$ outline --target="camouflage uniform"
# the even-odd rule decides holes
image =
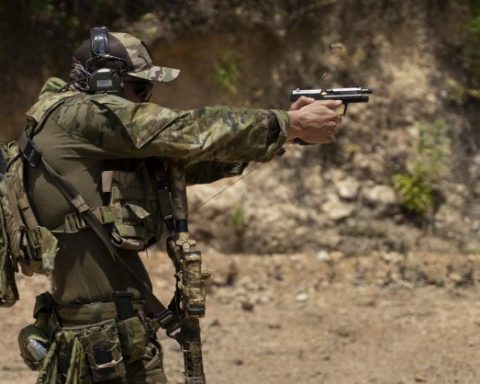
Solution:
[[[185,160],[191,167],[208,174],[209,168],[202,165],[251,161],[267,161],[276,155],[286,141],[289,117],[284,111],[222,107],[209,107],[186,111],[176,111],[151,103],[135,103],[119,96],[102,94],[88,94],[68,88],[63,80],[52,78],[47,81],[41,92],[38,100],[26,114],[31,122],[39,122],[52,105],[62,100],[49,117],[43,127],[34,137],[35,144],[48,162],[56,171],[72,182],[91,207],[102,207],[108,204],[102,191],[102,175],[107,169],[134,168],[145,159],[174,158]],[[58,239],[59,251],[55,260],[52,295],[55,303],[55,317],[61,327],[56,329],[53,343],[43,364],[38,383],[88,383],[93,381],[88,368],[85,348],[78,341],[78,336],[86,326],[101,326],[108,330],[109,321],[116,317],[111,304],[113,290],[133,292],[135,306],[141,311],[143,298],[131,275],[114,262],[106,248],[90,228],[79,226],[73,230],[66,230],[66,218],[72,215],[72,209],[61,193],[38,168],[26,168],[25,184],[40,223],[53,231]],[[107,382],[150,383],[167,383],[163,372],[161,347],[150,332],[134,362],[126,361],[124,379]],[[155,67],[146,62],[146,69],[137,73],[139,77],[157,80],[171,80],[179,74],[175,70]],[[132,250],[119,249],[121,256],[148,283],[149,277],[137,252]],[[156,217],[155,212],[148,212],[151,217]],[[135,50],[130,54],[136,58]],[[140,68],[141,59],[137,54]]]

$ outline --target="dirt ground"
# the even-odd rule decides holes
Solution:
[[[202,320],[207,378],[209,383],[333,383],[356,384],[371,383],[394,384],[427,383],[480,383],[480,307],[477,303],[479,287],[474,275],[480,266],[480,256],[401,255],[389,254],[358,258],[343,258],[341,254],[320,253],[316,255],[271,256],[223,255],[207,249],[205,258],[214,275],[209,296],[207,317]],[[34,296],[46,288],[46,279],[20,279],[22,299],[13,309],[2,309],[0,356],[0,383],[34,383],[35,374],[24,366],[17,353],[16,336],[20,328],[29,321]],[[171,268],[164,255],[150,254],[146,261],[154,279],[157,292],[166,300],[171,292]],[[163,337],[166,369],[172,383],[181,383],[182,360],[176,343]]]

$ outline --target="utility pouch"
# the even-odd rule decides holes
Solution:
[[[8,237],[5,225],[5,218],[2,206],[0,204],[0,307],[11,307],[19,298],[18,290],[15,279],[15,268],[12,261],[12,255],[8,246]]]
[[[97,383],[124,377],[126,373],[125,365],[123,360],[120,342],[120,338],[115,320],[113,319],[89,327],[84,330],[79,337],[86,354],[92,377],[93,382]]]
[[[122,349],[126,362],[130,363],[138,360],[143,357],[148,340],[148,335],[142,320],[137,316],[136,316],[120,321],[117,323],[120,336]]]
[[[0,201],[3,232],[2,238],[6,241],[6,247],[10,256],[10,260],[16,273],[19,265],[24,274],[29,275],[35,273],[50,274],[54,267],[54,260],[58,250],[58,241],[50,231],[44,227],[39,226],[29,202],[23,183],[24,163],[20,156],[19,149],[15,142],[8,145],[0,145],[0,152],[4,159],[9,159],[9,164],[5,173],[0,174]]]
[[[2,253],[0,256],[0,307],[10,307],[14,305],[19,299],[19,295],[16,283],[15,276],[14,268],[11,261],[10,257],[4,253],[4,250],[0,250]]]
[[[140,359],[144,354],[148,339],[148,336],[143,321],[141,320],[133,306],[133,295],[131,292],[123,291],[114,291],[113,296],[117,312],[117,324],[121,341],[122,350],[125,361],[129,363]]]
[[[153,193],[152,187],[147,174],[147,172],[140,166],[137,172],[113,171],[104,171],[102,174],[102,192],[109,194],[109,206],[111,214],[111,231],[112,241],[118,248],[139,251],[145,249],[156,236],[157,232],[155,220],[149,213],[156,211],[156,197]]]

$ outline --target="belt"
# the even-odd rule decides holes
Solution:
[[[62,326],[67,326],[86,325],[117,318],[117,309],[114,302],[96,302],[88,304],[66,306],[62,305],[57,306],[56,311],[57,316]],[[142,314],[144,311],[145,305],[143,301],[133,302],[133,307]]]

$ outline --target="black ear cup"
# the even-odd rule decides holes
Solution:
[[[91,48],[91,57],[86,64],[87,72],[91,73],[88,79],[88,93],[97,93],[120,94],[123,88],[123,83],[121,75],[127,68],[126,60],[110,55],[110,45],[108,31],[107,27],[96,27],[91,29],[90,34]]]
[[[94,93],[101,93],[118,94],[122,92],[123,86],[123,82],[118,72],[112,69],[108,68],[101,68],[92,73],[91,77],[89,79],[89,92]]]

